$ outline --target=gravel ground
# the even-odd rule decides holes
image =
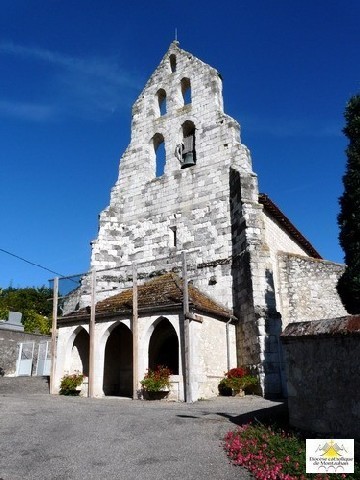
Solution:
[[[30,395],[26,396],[2,395],[0,399],[0,480],[105,479],[135,480],[139,479],[154,480],[177,479],[206,480],[251,479],[246,470],[230,465],[220,445],[224,434],[249,417],[275,416],[285,405],[254,396],[235,398],[221,397],[192,404],[133,400],[110,397],[94,399],[44,395]]]

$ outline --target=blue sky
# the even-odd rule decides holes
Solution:
[[[225,111],[241,123],[242,140],[251,150],[254,170],[259,176],[260,192],[266,192],[326,259],[342,263],[343,255],[338,243],[337,213],[346,159],[343,112],[348,98],[360,91],[359,47],[360,43],[360,5],[358,1],[307,0],[300,2],[286,0],[216,1],[137,0],[130,2],[111,0],[1,0],[0,6],[0,189],[2,234],[0,248],[64,275],[86,272],[89,268],[90,241],[96,237],[98,213],[108,205],[110,190],[117,179],[119,160],[130,139],[131,106],[167,50],[177,27],[180,46],[219,70],[223,78]],[[41,286],[55,275],[0,251],[0,287]]]

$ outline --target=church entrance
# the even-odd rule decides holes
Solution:
[[[128,327],[121,323],[111,331],[106,343],[104,363],[103,390],[104,395],[113,396],[125,396],[132,397],[133,383],[133,360],[132,333]]]
[[[156,326],[151,336],[149,344],[149,369],[156,369],[157,365],[162,365],[168,367],[173,375],[179,374],[179,341],[175,329],[167,319],[163,318]]]
[[[71,354],[71,372],[79,372],[88,377],[89,375],[89,334],[85,329],[81,328],[76,335],[75,340],[74,338]]]

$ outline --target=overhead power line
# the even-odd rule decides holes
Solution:
[[[62,277],[65,276],[48,268],[36,263],[30,261],[22,257],[12,253],[4,249],[0,248],[0,251],[18,259],[26,263],[31,265],[42,269],[52,273],[58,276]]]

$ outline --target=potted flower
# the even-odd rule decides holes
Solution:
[[[219,394],[227,396],[245,396],[245,391],[254,390],[258,384],[258,380],[256,376],[250,373],[248,369],[244,367],[237,367],[239,368],[234,368],[225,373],[225,377],[221,380],[218,386]]]
[[[82,382],[83,384],[84,375],[79,372],[76,372],[72,374],[67,374],[62,377],[60,385],[60,394],[70,396],[79,396],[81,389]]]
[[[170,378],[171,372],[168,367],[162,365],[158,365],[154,370],[148,369],[141,383],[143,391],[143,395],[145,399],[159,399],[164,398],[168,395],[170,387]]]

